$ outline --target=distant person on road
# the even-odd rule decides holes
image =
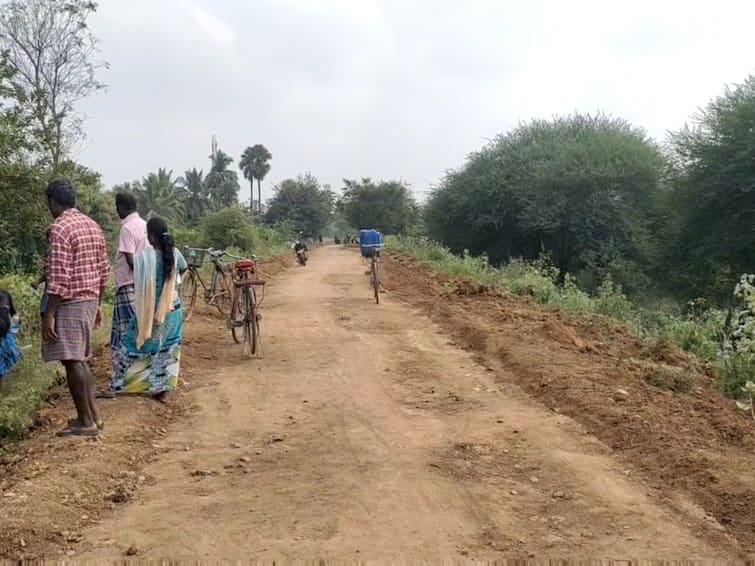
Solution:
[[[178,384],[183,328],[183,309],[177,290],[179,276],[189,268],[183,256],[175,247],[173,236],[169,233],[167,223],[162,218],[152,218],[147,224],[147,235],[152,248],[145,248],[134,256],[134,304],[135,316],[131,319],[114,355],[116,368],[115,381],[123,384],[124,393],[150,394],[156,400],[164,402],[168,392],[175,390]]]
[[[115,283],[116,291],[110,340],[113,374],[109,388],[97,396],[105,398],[114,398],[117,394],[122,392],[124,385],[122,376],[118,376],[116,369],[116,357],[123,334],[127,331],[130,322],[134,315],[134,258],[137,253],[150,246],[147,235],[147,224],[141,217],[137,211],[137,201],[133,194],[127,193],[118,193],[115,198],[117,214],[121,220],[121,227],[115,261]]]
[[[100,226],[93,220],[76,209],[76,191],[72,184],[63,178],[49,182],[46,191],[48,206],[54,220],[50,228],[48,265],[46,274],[48,302],[44,313],[42,355],[45,362],[61,362],[64,366],[70,392],[78,414],[65,428],[58,432],[58,436],[94,436],[102,426],[95,406],[95,379],[87,363],[92,353],[92,339],[94,330],[102,321],[101,303],[110,274],[105,236]]]

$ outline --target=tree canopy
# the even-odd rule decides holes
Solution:
[[[334,193],[327,187],[322,186],[316,178],[310,174],[305,174],[293,179],[286,179],[274,189],[274,196],[269,202],[265,220],[271,223],[287,222],[297,231],[316,237],[325,231],[332,217],[334,202]]]
[[[398,234],[406,232],[415,224],[418,218],[418,208],[409,188],[406,184],[398,181],[383,181],[375,182],[368,178],[364,178],[360,181],[345,179],[342,196],[338,205],[349,224],[359,229],[377,229],[386,234]]]
[[[83,117],[76,110],[76,104],[105,87],[96,77],[97,71],[107,65],[98,59],[98,41],[88,28],[88,19],[96,10],[97,4],[90,0],[10,0],[0,6],[0,45],[14,72],[10,80],[18,93],[19,109],[27,119],[27,133],[35,139],[45,161],[55,172],[74,145],[85,136],[82,127]]]
[[[272,159],[272,155],[264,145],[258,144],[250,147],[247,147],[242,155],[239,165],[246,179],[250,181],[252,196],[252,200],[251,209],[254,209],[253,201],[254,185],[254,180],[257,180],[258,188],[258,212],[262,214],[261,182],[269,172],[271,168],[269,161]]]
[[[728,296],[742,273],[752,273],[755,244],[755,159],[755,77],[751,76],[741,84],[727,89],[696,115],[692,126],[684,128],[672,136],[671,143],[677,175],[667,199],[668,226],[663,253],[664,279],[672,283],[668,289],[682,292],[688,296]]]
[[[621,120],[602,115],[574,115],[549,121],[535,120],[497,138],[489,145],[471,156],[465,166],[448,176],[434,192],[427,206],[425,219],[431,236],[447,244],[458,253],[466,249],[474,253],[485,253],[496,263],[512,257],[536,258],[544,252],[551,256],[562,274],[577,271],[589,264],[605,270],[618,255],[642,266],[648,255],[648,232],[657,215],[657,197],[665,166],[661,152],[644,132]]]

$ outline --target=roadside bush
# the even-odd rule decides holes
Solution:
[[[43,363],[39,354],[39,343],[34,341],[33,345],[25,348],[24,357],[8,376],[0,381],[0,438],[12,438],[16,439],[22,437],[33,424],[39,407],[44,399],[48,389],[62,377],[62,369],[59,365]]]
[[[41,292],[32,288],[31,284],[38,277],[16,274],[10,274],[0,278],[0,289],[4,289],[8,291],[12,294],[15,306],[19,312],[22,322],[22,330],[24,335],[31,333],[38,334],[41,328],[41,322],[39,310]]]
[[[254,249],[258,243],[258,239],[254,229],[246,214],[239,208],[227,208],[205,217],[202,223],[202,233],[205,244],[209,247],[220,249],[235,247],[243,250],[250,251]]]

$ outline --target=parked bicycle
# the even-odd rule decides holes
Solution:
[[[259,313],[259,307],[264,299],[265,281],[258,279],[257,274],[256,257],[252,255],[251,259],[239,258],[234,265],[234,289],[229,324],[235,343],[244,343],[244,352],[251,357],[261,355],[260,326],[261,317]],[[257,289],[261,290],[259,301]]]
[[[223,316],[227,313],[231,304],[232,295],[231,266],[221,261],[225,257],[233,259],[231,255],[221,250],[185,247],[183,253],[189,268],[182,278],[180,293],[186,320],[190,320],[195,308],[200,285],[203,290],[202,296],[207,304],[216,307]],[[212,264],[213,268],[209,285],[206,284],[201,275],[201,270],[207,258]]]
[[[370,259],[370,267],[368,273],[370,277],[370,285],[372,289],[376,303],[380,304],[380,296],[381,290],[379,260],[383,242],[382,234],[377,230],[360,230],[360,247],[362,256],[366,259]]]

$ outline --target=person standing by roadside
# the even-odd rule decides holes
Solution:
[[[42,355],[45,362],[61,362],[65,369],[68,386],[78,414],[65,428],[58,432],[57,436],[96,436],[103,424],[98,415],[95,403],[95,379],[87,363],[92,353],[92,340],[94,328],[100,324],[102,319],[101,303],[110,273],[105,236],[101,227],[93,220],[76,209],[76,190],[67,179],[56,179],[49,183],[46,190],[48,206],[54,220],[50,228],[46,289],[48,300],[43,319]]]
[[[137,202],[135,196],[129,193],[118,193],[115,198],[117,214],[122,221],[115,263],[115,278],[116,292],[112,323],[110,346],[112,359],[113,375],[109,389],[99,394],[100,398],[113,398],[118,394],[123,392],[124,384],[123,376],[118,370],[116,356],[123,336],[127,330],[134,315],[134,258],[137,253],[146,248],[151,247],[147,236],[147,223],[142,219],[137,211]]]
[[[175,243],[166,223],[163,219],[154,216],[147,224],[148,236],[151,246],[136,254],[134,274],[135,315],[131,320],[116,353],[118,379],[124,383],[124,392],[151,395],[156,401],[164,402],[169,392],[177,389],[179,372],[183,331],[183,311],[177,288],[180,277],[187,269],[187,264],[181,252],[175,248]]]

